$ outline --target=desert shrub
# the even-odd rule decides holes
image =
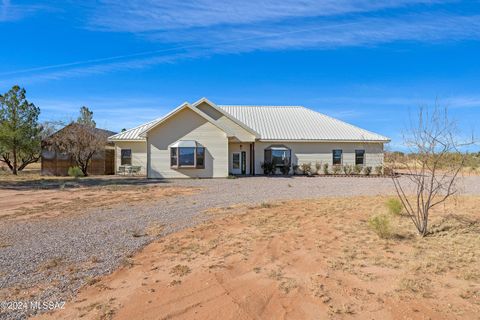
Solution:
[[[284,166],[280,167],[280,170],[283,175],[288,175],[290,171],[291,167],[292,166],[288,163],[285,163]]]
[[[350,165],[345,165],[344,164],[343,169],[344,174],[348,175],[352,173],[352,166]]]
[[[396,198],[391,198],[386,201],[386,205],[390,213],[395,215],[399,215],[401,212],[403,208],[403,206],[400,200]]]
[[[265,175],[270,175],[274,173],[276,168],[275,169],[275,165],[271,162],[266,161],[261,164],[261,168],[263,169]]]
[[[378,175],[382,175],[383,173],[383,166],[376,166],[375,169],[375,173]]]
[[[68,167],[68,175],[72,177],[76,178],[84,176],[84,175],[81,169],[78,166]]]
[[[371,166],[367,166],[363,168],[363,171],[366,176],[369,176],[370,175],[372,171],[372,167]]]
[[[370,228],[381,238],[386,239],[391,237],[392,235],[392,228],[390,219],[388,215],[384,214],[379,214],[373,216],[369,218],[368,223]]]
[[[356,174],[360,174],[362,171],[362,166],[360,165],[355,165],[353,168],[353,172]]]
[[[312,174],[312,172],[311,163],[302,163],[300,167],[304,175],[308,175]]]
[[[329,167],[328,163],[325,163],[323,166],[323,173],[326,175],[330,174],[329,173]]]
[[[230,174],[231,175],[227,176],[227,179],[237,179],[237,176]]]
[[[316,161],[315,164],[315,174],[319,174],[322,167],[322,166],[321,162]]]
[[[342,166],[340,165],[334,165],[333,164],[332,169],[333,174],[339,174],[341,172],[342,168]]]
[[[292,164],[292,170],[294,175],[296,175],[298,172],[299,166],[298,164],[294,164],[293,166]]]

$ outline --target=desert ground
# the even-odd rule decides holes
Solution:
[[[391,216],[395,232],[390,239],[380,239],[368,226],[369,216],[385,210],[384,201],[394,195],[393,183],[387,178],[286,177],[192,180],[147,180],[141,177],[92,177],[79,179],[48,177],[40,177],[33,172],[18,177],[0,176],[0,301],[66,301],[66,310],[39,316],[53,318],[167,318],[293,318],[340,317],[395,318],[400,315],[410,318],[472,318],[479,312],[479,254],[478,205],[480,201],[480,177],[470,176],[461,179],[461,194],[434,212],[434,234],[422,240],[414,235],[412,224],[404,216]],[[0,311],[0,318],[20,319],[40,313],[35,310]]]
[[[372,214],[386,211],[383,195],[345,198],[328,198],[270,203],[253,206],[238,206],[206,211],[213,220],[155,241],[131,258],[128,265],[84,288],[65,310],[38,318],[43,319],[307,319],[348,318],[381,319],[476,319],[480,311],[480,275],[479,264],[480,248],[479,197],[458,197],[434,212],[432,235],[423,239],[417,237],[407,216],[392,216],[394,228],[390,239],[380,239],[368,226],[367,220]]]

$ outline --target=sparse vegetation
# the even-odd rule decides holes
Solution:
[[[345,175],[350,175],[352,172],[352,166],[350,165],[344,165],[343,168],[342,168]]]
[[[376,166],[375,169],[375,174],[378,175],[383,175],[384,171],[384,170],[383,166]]]
[[[371,166],[367,166],[363,168],[363,171],[366,176],[370,176],[370,175],[372,171],[372,167]]]
[[[73,166],[75,167],[69,167],[68,170],[68,175],[75,178],[81,177],[85,176],[84,175],[82,171],[78,166]]]
[[[311,163],[302,163],[300,166],[300,168],[303,174],[306,175],[311,175],[312,173],[312,167]]]
[[[363,168],[362,167],[361,165],[355,165],[353,168],[353,170],[354,174],[358,174],[357,175],[361,173]]]
[[[329,167],[328,163],[325,163],[323,166],[323,173],[326,175],[330,174],[329,173]]]
[[[340,165],[334,165],[333,164],[332,169],[333,174],[339,174],[341,172],[342,168],[342,166]]]
[[[390,219],[387,215],[383,214],[378,214],[369,218],[368,223],[370,227],[379,237],[383,239],[387,239],[391,237],[392,235],[392,230],[391,221]]]
[[[265,175],[270,175],[274,174],[276,169],[275,165],[272,162],[266,161],[261,164],[261,168],[263,169]]]
[[[386,201],[386,205],[390,213],[394,215],[398,215],[402,212],[403,206],[400,200],[396,198],[391,198]]]

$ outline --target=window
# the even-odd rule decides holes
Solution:
[[[170,149],[171,155],[171,166],[174,167],[172,166],[177,166],[178,164],[178,152],[177,154],[178,149],[176,148],[172,148]]]
[[[195,164],[195,148],[187,147],[180,147],[179,150],[179,160],[178,162],[179,166],[194,166]]]
[[[185,140],[177,143],[170,147],[170,161],[171,167],[178,168],[178,167],[195,168],[205,168],[205,147],[196,146],[196,142],[191,142],[185,143]],[[180,146],[182,145],[189,145],[187,146]]]
[[[364,160],[365,150],[355,150],[355,165],[364,165]]]
[[[197,147],[196,150],[196,167],[199,168],[204,168],[205,156],[205,148],[203,147]]]
[[[290,165],[291,161],[291,150],[283,146],[271,146],[266,149],[265,150],[264,158],[265,162],[269,162],[273,163],[276,167],[282,167],[288,165]]]
[[[121,165],[131,165],[132,163],[132,156],[131,149],[121,149]]]
[[[342,150],[334,150],[332,151],[333,157],[333,162],[332,160],[333,165],[341,165],[342,163]]]
[[[240,169],[240,153],[233,153],[233,166],[232,164],[233,168],[234,169]]]

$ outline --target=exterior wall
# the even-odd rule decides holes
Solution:
[[[217,110],[212,107],[206,103],[201,104],[197,106],[197,110],[198,109],[206,114],[213,119],[219,122],[223,126],[229,128],[239,141],[248,142],[254,142],[256,138],[255,136],[227,117]]]
[[[132,153],[132,166],[140,166],[141,168],[140,174],[146,175],[147,163],[147,145],[146,141],[134,141],[130,142],[126,141],[120,142],[115,142],[115,171],[118,171],[118,169],[121,164],[121,149],[131,149]]]
[[[382,143],[350,143],[310,142],[287,142],[283,143],[277,142],[273,143],[269,142],[255,142],[255,174],[263,174],[263,170],[261,168],[261,163],[264,162],[264,149],[272,145],[283,145],[291,149],[292,153],[292,163],[300,165],[303,163],[310,163],[315,164],[315,162],[328,163],[331,168],[333,159],[332,155],[332,150],[337,149],[343,150],[342,159],[342,164],[347,165],[355,165],[355,150],[361,149],[365,149],[365,165],[373,167],[383,165],[383,158],[384,156]]]
[[[228,154],[229,153],[228,158],[229,156],[229,173],[234,174],[233,171],[233,159],[232,155],[234,152],[238,152],[245,151],[246,153],[246,175],[250,175],[251,174],[250,169],[250,156],[251,158],[250,151],[250,143],[246,142],[248,143],[229,143],[228,149],[229,148]]]
[[[147,151],[149,159],[148,168],[148,178],[163,178],[228,177],[228,139],[226,133],[188,108],[181,111],[176,115],[148,132],[147,143]],[[170,154],[169,145],[179,140],[195,140],[206,148],[205,157],[205,169],[184,168],[174,169],[170,167]]]

